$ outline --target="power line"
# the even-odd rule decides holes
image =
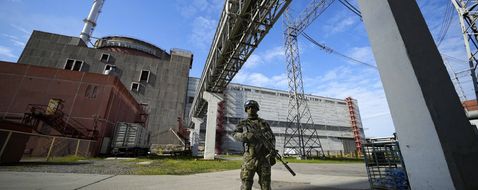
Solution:
[[[440,46],[444,39],[452,22],[454,15],[453,5],[450,3],[448,3],[445,9],[445,11],[439,34],[438,35],[437,46]]]
[[[331,53],[337,55],[354,62],[357,63],[365,65],[370,67],[377,68],[375,65],[362,61],[356,59],[339,52],[329,47],[322,43],[320,43],[315,40],[309,35],[307,33],[303,32],[302,35],[309,41],[315,45],[319,47],[319,48],[327,53]],[[449,59],[452,59],[461,63],[466,64],[467,61],[462,59],[457,58],[444,53],[441,53],[441,55]],[[467,71],[469,71],[469,69],[464,71],[459,72],[455,73],[458,75],[463,73]]]
[[[302,35],[309,41],[319,47],[323,50],[328,53],[331,53],[342,57],[357,63],[361,64],[377,69],[377,68],[375,65],[358,60],[354,58],[350,57],[335,50],[323,44],[318,42],[308,35],[307,33],[303,32]]]
[[[358,8],[357,8],[353,5],[347,0],[343,0],[345,3],[349,5],[349,7],[350,7],[356,11],[357,13],[361,14],[361,13]]]
[[[361,13],[360,11],[346,0],[340,0],[338,1],[348,9],[361,18],[362,18]]]

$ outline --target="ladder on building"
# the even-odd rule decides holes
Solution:
[[[362,141],[360,133],[360,130],[357,123],[357,120],[355,108],[353,100],[351,97],[347,97],[346,100],[350,116],[350,118],[353,134],[356,150],[356,151],[359,155],[361,153],[362,145]]]

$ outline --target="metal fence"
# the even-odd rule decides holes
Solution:
[[[39,134],[18,131],[10,130],[0,129],[0,133],[7,133],[6,138],[1,147],[0,154],[0,158],[2,158],[3,154],[8,154],[8,150],[16,150],[12,152],[22,151],[17,149],[23,149],[23,154],[20,160],[43,160],[50,161],[53,157],[76,156],[88,157],[92,155],[97,142],[93,140],[72,138],[70,137],[54,136]]]
[[[362,149],[367,171],[371,189],[382,189],[405,190],[410,189],[408,178],[405,167],[400,150],[398,142],[392,139],[385,141],[367,141],[367,143],[364,143]]]

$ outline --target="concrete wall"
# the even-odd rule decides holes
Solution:
[[[73,59],[85,61],[81,71],[84,72],[103,73],[106,64],[116,65],[117,71],[111,74],[118,76],[123,84],[130,89],[132,82],[139,82],[140,75],[142,70],[150,70],[149,82],[141,82],[140,89],[138,92],[130,90],[131,93],[138,102],[148,105],[149,118],[147,124],[151,132],[151,142],[161,144],[167,143],[167,137],[161,137],[161,134],[171,134],[169,133],[163,133],[170,128],[176,129],[178,125],[177,121],[178,117],[184,118],[185,101],[189,71],[192,60],[192,55],[186,55],[176,52],[164,53],[163,57],[146,56],[138,54],[113,51],[113,49],[103,49],[89,48],[84,45],[77,43],[80,39],[76,37],[65,36],[38,31],[34,31],[17,63],[38,65],[63,69],[67,59]],[[103,53],[111,54],[108,62],[99,61]],[[129,52],[134,52],[131,48]]]
[[[224,152],[237,153],[242,152],[242,144],[237,142],[232,138],[232,134],[238,122],[247,117],[243,105],[246,100],[256,100],[260,106],[259,116],[269,122],[276,137],[276,148],[281,152],[283,149],[284,134],[287,123],[288,107],[288,100],[289,102],[288,92],[279,90],[269,89],[238,84],[229,84],[225,93],[226,109],[226,117],[224,127],[226,130],[226,134],[223,138],[223,143],[222,148]],[[306,95],[313,120],[318,131],[324,151],[340,152],[341,151],[352,151],[349,145],[351,140],[353,140],[353,135],[348,107],[345,100],[310,95]],[[194,97],[196,87],[199,79],[197,78],[189,78],[188,97]],[[361,132],[362,138],[364,140],[363,130],[359,111],[357,101],[353,99],[357,120],[357,124]],[[204,125],[201,125],[201,140],[204,140],[203,135],[205,131]],[[191,108],[189,103],[186,108]]]

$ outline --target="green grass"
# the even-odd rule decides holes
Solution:
[[[227,170],[240,169],[242,162],[241,160],[232,160],[234,161],[226,160],[210,160],[188,159],[156,159],[150,160],[142,159],[138,159],[137,162],[152,161],[151,165],[138,165],[134,173],[138,175],[182,175],[200,173],[222,171]]]
[[[237,169],[240,169],[242,163],[242,159],[230,159],[233,158],[239,158],[243,156],[232,155],[220,157],[224,159],[208,160],[204,160],[199,158],[185,157],[159,157],[141,158],[130,160],[124,160],[123,162],[133,163],[146,162],[151,162],[151,164],[145,165],[135,165],[136,168],[133,174],[140,175],[183,175],[200,173],[221,171]],[[306,160],[299,160],[294,157],[289,157],[284,160],[290,163],[302,163],[325,164],[350,163],[363,163],[363,160],[359,159],[341,158],[310,159]]]
[[[230,154],[228,155],[219,155],[219,157],[224,158],[242,158],[243,155],[235,154]]]
[[[90,159],[85,157],[79,156],[75,156],[71,155],[73,156],[56,157],[51,157],[53,158],[49,159],[49,162],[62,163],[76,162],[80,160],[85,160]]]

